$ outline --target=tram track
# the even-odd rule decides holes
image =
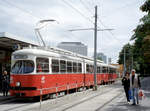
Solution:
[[[8,99],[2,100],[0,101],[0,105],[10,103],[8,102],[12,102],[16,99],[14,98],[10,98]]]
[[[3,101],[0,102],[0,107],[1,105],[0,111],[21,111],[16,109],[21,108],[29,105],[30,104],[35,103],[33,102],[26,103],[29,102],[23,99],[17,98],[11,98],[11,99]]]
[[[65,111],[76,106],[80,104],[88,101],[95,98],[101,94],[105,94],[108,93],[108,90],[102,93],[96,94],[96,95],[84,100],[77,103],[62,110],[63,111]],[[111,90],[110,88],[109,90]]]
[[[110,93],[107,91],[109,90],[105,91],[105,92],[97,94],[96,95],[84,100],[77,103],[62,110],[62,111],[66,111],[81,104],[85,102],[90,101],[90,100],[95,98],[99,96],[100,96],[100,94],[101,94],[101,96],[104,94]],[[98,111],[106,105],[116,98],[118,95],[113,98],[108,102],[108,101],[105,103],[103,103],[105,104],[96,110],[94,111]],[[112,88],[113,89],[108,89],[110,90],[114,89]]]
[[[82,100],[75,102],[74,103],[70,105],[70,103],[66,104],[65,102],[65,104],[61,104],[60,106],[60,104],[58,105],[54,108],[51,108],[55,111],[60,111],[58,110],[65,111],[70,110],[75,107],[81,104],[89,101],[98,97],[99,96],[103,96],[105,94],[111,93],[109,92],[114,90],[114,87],[110,88],[112,87],[107,87],[109,88],[105,89],[106,90],[101,92],[94,94],[96,93],[86,95],[90,97],[86,98],[84,98],[84,97],[80,99]],[[104,106],[107,105],[108,100],[104,105]],[[112,100],[116,98],[118,95],[113,98],[112,99]],[[48,107],[46,111],[48,111],[49,108]],[[120,90],[118,89],[117,89],[118,91]],[[98,110],[100,109],[99,107]],[[62,108],[63,107],[65,108]]]

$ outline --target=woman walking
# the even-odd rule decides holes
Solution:
[[[122,82],[123,87],[124,85],[124,89],[126,96],[127,101],[129,104],[130,100],[129,95],[130,86],[130,82],[129,73],[126,73],[125,77],[123,77]]]

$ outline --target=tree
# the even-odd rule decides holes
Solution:
[[[126,58],[125,60],[126,64],[125,62],[126,66],[126,71],[129,72],[131,71],[132,65],[132,56],[133,52],[132,54],[133,50],[133,46],[128,43],[129,44],[124,45],[124,46],[119,54],[119,58],[118,63],[120,64],[124,64],[124,48],[125,50],[125,58]]]
[[[122,55],[124,48],[128,51],[131,47],[132,48],[131,52],[133,53],[134,65],[134,69],[135,67],[136,71],[142,74],[150,74],[150,0],[147,0],[140,8],[140,9],[142,12],[146,12],[147,14],[142,18],[140,20],[141,23],[138,25],[134,31],[134,33],[132,37],[131,36],[131,41],[134,40],[134,44],[133,45],[127,44],[124,46],[119,56],[119,61],[117,62],[122,63],[123,63],[123,53]],[[126,67],[128,67],[129,62],[131,59],[127,56],[129,55],[125,55],[128,57],[126,57],[127,65]],[[131,46],[130,47],[130,48],[127,47]]]
[[[135,43],[133,45],[133,53],[137,55],[134,55],[134,59],[137,64],[139,64],[139,69],[138,71],[142,74],[147,73],[147,74],[149,73],[150,75],[150,68],[149,70],[150,64],[150,55],[149,51],[150,53],[149,47],[150,43],[149,38],[150,40],[150,0],[147,0],[140,8],[140,9],[142,12],[146,12],[148,14],[144,16],[144,17],[140,19],[141,24],[137,26],[137,27],[134,31],[134,33],[132,37],[131,36],[131,40],[135,40]],[[137,70],[137,67],[136,68]]]

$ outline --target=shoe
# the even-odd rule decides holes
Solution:
[[[136,105],[134,102],[132,105]]]
[[[127,103],[130,104],[129,100]]]
[[[137,105],[139,105],[139,102],[137,102]]]

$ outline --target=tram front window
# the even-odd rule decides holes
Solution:
[[[13,66],[11,70],[12,73],[15,74],[23,74],[32,73],[34,70],[34,65],[33,61],[27,60],[20,60],[16,61],[16,62]]]

